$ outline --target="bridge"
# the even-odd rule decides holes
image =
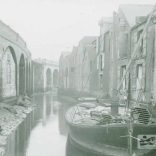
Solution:
[[[30,93],[31,91],[31,87],[32,83],[31,78],[31,65],[32,67],[31,58],[31,54],[27,47],[27,46],[24,40],[20,37],[18,33],[17,33],[8,26],[2,22],[0,20],[0,73],[1,71],[0,78],[0,96],[2,99],[8,97],[16,96],[25,92]]]
[[[58,67],[57,63],[43,59],[43,60],[40,59],[32,61],[31,54],[28,48],[27,47],[26,42],[22,39],[20,35],[13,30],[7,25],[0,21],[0,100],[6,99],[12,97],[16,97],[23,94],[27,93],[29,95],[34,94],[32,93],[40,90],[45,91],[50,90],[54,87],[57,87],[58,82],[57,81],[58,71]],[[42,84],[44,85],[38,85],[38,83]]]
[[[47,91],[52,90],[52,88],[54,88],[58,86],[58,68],[59,68],[57,63],[55,62],[44,59],[37,59],[33,61],[33,70],[34,68],[33,77],[33,82],[34,82],[33,86],[33,90],[34,92]]]

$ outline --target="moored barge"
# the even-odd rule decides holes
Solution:
[[[66,115],[66,120],[69,127],[69,133],[67,147],[67,151],[66,156],[70,156],[74,154],[69,151],[68,145],[73,146],[81,151],[85,151],[91,154],[88,155],[101,156],[156,156],[156,124],[147,108],[135,107],[131,109],[130,115],[132,120],[130,121],[128,116],[123,114],[123,107],[119,112],[119,114],[115,116],[111,115],[111,108],[101,106],[97,106],[93,104],[89,105],[89,103],[81,103],[69,109]]]

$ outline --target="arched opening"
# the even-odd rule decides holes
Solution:
[[[15,53],[13,48],[9,46],[6,50],[3,56],[2,63],[2,97],[7,97],[16,96],[17,90],[17,62]]]
[[[53,73],[53,85],[54,87],[58,87],[58,70],[56,68]]]
[[[51,70],[48,68],[46,72],[46,89],[47,91],[51,90],[52,82],[51,74]]]
[[[25,61],[23,53],[20,58],[19,69],[19,93],[20,95],[24,94],[25,90]]]

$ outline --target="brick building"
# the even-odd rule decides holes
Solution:
[[[142,40],[137,51],[137,55],[134,60],[131,69],[131,84],[130,88],[131,92],[131,100],[134,101],[140,101],[149,102],[151,99],[156,98],[155,87],[155,61],[155,28],[156,24],[152,20],[149,25]],[[140,17],[140,20],[138,16],[137,20],[137,24],[131,29],[131,52],[133,51],[136,44],[139,39],[140,36],[143,31],[146,21],[147,17]]]
[[[78,46],[74,48],[70,55],[68,62],[70,69],[69,71],[74,71],[69,74],[69,84],[72,84],[68,87],[80,91],[89,92],[102,95],[102,97],[117,101],[119,100],[118,93],[117,89],[126,71],[128,63],[132,58],[132,54],[135,47],[141,35],[149,14],[153,7],[152,5],[121,5],[118,10],[119,11],[113,13],[113,18],[108,18],[104,17],[100,20],[99,24],[100,28],[100,35],[97,37],[85,37],[80,41]],[[137,52],[137,56],[133,60],[129,73],[123,81],[121,85],[121,91],[128,91],[130,95],[131,102],[141,101],[144,102],[149,102],[151,99],[156,100],[156,62],[155,56],[156,41],[155,37],[156,25],[155,15],[152,19],[140,44]]]
[[[132,43],[131,36],[131,32],[132,28],[136,25],[138,21],[137,22],[138,17],[140,17],[147,16],[150,11],[151,11],[152,7],[151,5],[120,5],[118,11],[113,13],[113,21],[112,38],[113,42],[112,63],[113,68],[112,69],[112,75],[111,73],[112,79],[112,98],[115,98],[116,100],[118,86],[126,70],[127,65],[131,57],[132,50],[131,43]],[[125,78],[122,85],[122,89],[125,90],[128,86],[128,78],[129,76],[127,75],[126,80]]]
[[[97,48],[96,53],[97,51],[97,64],[98,76],[97,74],[98,80],[98,88],[101,95],[106,98],[107,97],[108,99],[110,92],[110,85],[111,65],[111,59],[110,59],[112,51],[112,18],[108,18],[104,17],[99,21],[100,31],[100,35],[97,40],[98,43],[96,44],[98,45]]]
[[[59,61],[59,65],[60,83],[60,87],[65,88],[77,90],[77,91],[90,92],[91,88],[93,90],[94,87],[92,87],[93,84],[93,86],[95,85],[90,82],[93,81],[93,76],[90,80],[91,74],[93,75],[93,69],[97,69],[93,66],[96,66],[96,37],[92,36],[87,36],[80,40],[78,47],[73,47],[73,48],[71,53],[62,53],[62,54]]]

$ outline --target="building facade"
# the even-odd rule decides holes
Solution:
[[[93,79],[96,80],[94,74],[96,70],[95,65],[96,67],[96,37],[92,36],[87,36],[80,40],[78,47],[73,47],[72,51],[67,53],[62,53],[61,57],[60,58],[59,65],[60,85],[60,87],[65,88],[72,90],[76,90],[80,92],[89,92],[92,90],[96,89],[96,88],[93,82]]]
[[[110,59],[112,51],[112,18],[106,18],[103,17],[99,22],[100,31],[100,35],[97,40],[98,43],[96,44],[98,45],[97,48],[96,53],[97,51],[97,64],[98,76],[97,74],[98,80],[98,86],[99,92],[102,97],[109,98],[110,96],[110,83],[111,67],[111,59]]]
[[[112,98],[117,99],[119,86],[122,79],[126,71],[128,63],[132,58],[131,54],[133,53],[134,47],[136,46],[138,39],[137,41],[132,32],[134,31],[134,27],[140,23],[149,13],[152,9],[153,6],[149,5],[121,5],[118,10],[118,12],[114,12],[113,14],[113,18],[112,37],[112,44],[113,48],[112,55],[112,71],[113,71],[111,75],[112,77],[112,88],[111,86],[112,92]],[[121,85],[121,86],[120,90],[128,92],[126,91],[129,87],[129,83],[134,84],[134,83],[130,81],[131,77],[127,74]],[[132,72],[131,70],[130,74],[131,75],[135,75],[131,73]]]
[[[84,38],[80,41],[78,46],[74,48],[70,55],[70,59],[68,59],[68,70],[73,72],[68,75],[69,84],[68,88],[72,88],[76,90],[81,91],[89,92],[99,94],[102,98],[107,98],[118,101],[119,99],[119,91],[125,93],[124,94],[128,92],[130,101],[134,104],[136,101],[147,102],[156,99],[156,71],[155,46],[156,48],[155,38],[156,34],[155,33],[155,17],[154,15],[148,26],[146,32],[141,41],[135,58],[133,58],[133,52],[137,44],[145,26],[147,18],[153,7],[154,6],[148,5],[121,5],[116,13],[115,11],[112,18],[102,18],[99,23],[100,29],[100,35],[92,40],[88,42],[88,38]],[[127,70],[128,63],[132,60],[132,62],[128,73],[124,79],[123,78]]]
[[[155,62],[155,37],[156,39],[155,32],[155,22],[154,24],[152,19],[148,27],[147,28],[145,33],[139,45],[139,47],[137,51],[137,54],[133,62],[131,69],[131,84],[130,88],[131,92],[131,99],[134,101],[150,102],[152,100],[150,99],[155,99],[156,95],[155,97],[155,67],[156,69]],[[132,28],[131,33],[131,51],[133,51],[142,33],[146,23],[147,17],[141,17],[141,19],[139,23],[138,23]]]

